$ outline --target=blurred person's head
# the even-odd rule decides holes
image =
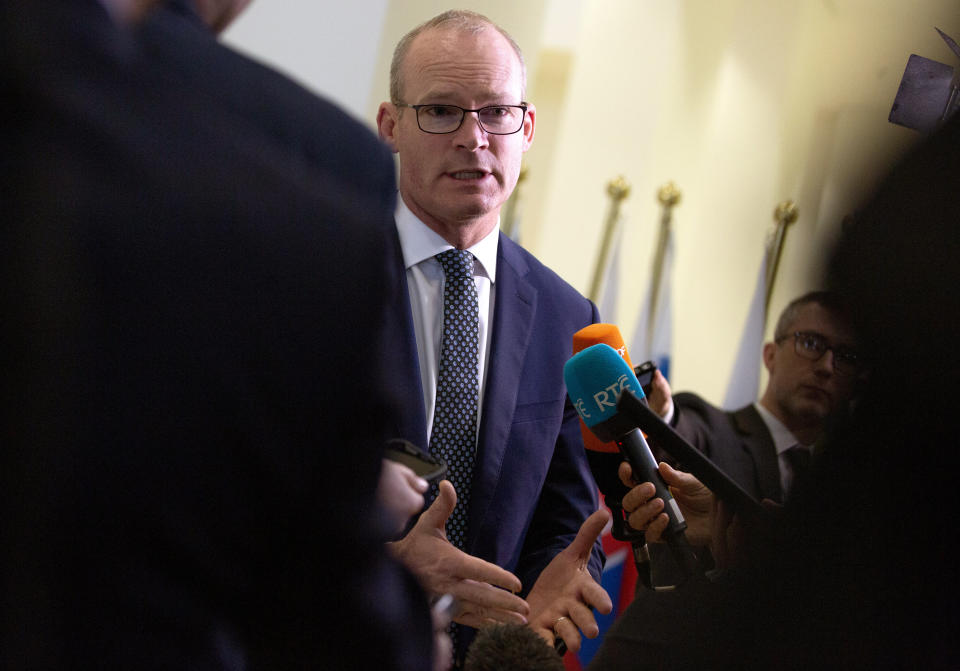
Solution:
[[[119,24],[134,24],[142,20],[147,13],[161,3],[163,0],[100,0],[101,4],[107,11],[112,19]]]
[[[955,633],[960,623],[956,594],[960,571],[954,549],[954,517],[960,502],[960,451],[956,450],[955,389],[960,370],[960,264],[960,187],[960,115],[903,157],[844,231],[830,259],[827,285],[841,297],[857,337],[858,352],[870,365],[869,375],[858,385],[856,405],[846,420],[827,434],[825,449],[793,510],[785,535],[792,541],[776,558],[776,567],[790,562],[793,569],[778,579],[780,592],[766,584],[759,587],[772,596],[768,612],[783,613],[781,633],[790,632],[807,663],[820,668],[957,668],[960,652]],[[778,659],[789,659],[782,649],[775,651]]]
[[[552,646],[527,626],[512,624],[494,625],[481,629],[468,650],[463,671],[564,671],[563,659]]]
[[[820,436],[828,419],[846,409],[853,395],[860,370],[853,330],[838,297],[831,292],[815,291],[803,295],[790,302],[780,315],[772,341],[764,344],[763,361],[769,373],[769,380],[760,403],[773,414],[803,443],[811,444]]]
[[[228,27],[239,14],[249,5],[252,0],[184,0],[191,5],[205,24],[214,32],[218,34]],[[119,24],[136,24],[147,17],[152,10],[168,1],[166,0],[99,0],[107,10],[113,20]]]
[[[200,17],[210,28],[214,32],[218,34],[224,30],[245,10],[252,0],[192,0],[195,9]]]

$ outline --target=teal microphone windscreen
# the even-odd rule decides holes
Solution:
[[[643,390],[631,367],[611,346],[601,343],[582,350],[567,361],[564,367],[564,378],[570,399],[585,425],[602,440],[614,440],[634,427],[629,420],[618,414],[617,400],[621,390],[630,389],[639,399],[644,397]]]

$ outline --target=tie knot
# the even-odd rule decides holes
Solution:
[[[460,277],[472,277],[474,265],[474,257],[468,250],[449,249],[435,256],[440,263],[447,278]]]

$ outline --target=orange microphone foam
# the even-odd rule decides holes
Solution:
[[[616,350],[632,369],[633,365],[619,329],[615,324],[598,323],[582,328],[573,335],[573,354],[577,354],[582,350],[596,344],[607,344]]]
[[[573,335],[573,354],[577,354],[585,348],[602,343],[613,347],[623,358],[632,370],[633,366],[620,332],[616,324],[596,323],[582,328]],[[583,440],[586,449],[597,452],[618,453],[619,449],[614,442],[603,442],[580,420],[580,427]]]

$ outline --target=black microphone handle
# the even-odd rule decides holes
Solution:
[[[659,472],[656,461],[642,433],[637,429],[633,429],[615,441],[632,468],[634,479],[638,482],[651,482],[655,487],[655,496],[664,500],[664,511],[669,517],[668,525],[662,536],[683,572],[684,578],[688,578],[697,571],[698,560],[685,535],[686,523],[682,513]]]

